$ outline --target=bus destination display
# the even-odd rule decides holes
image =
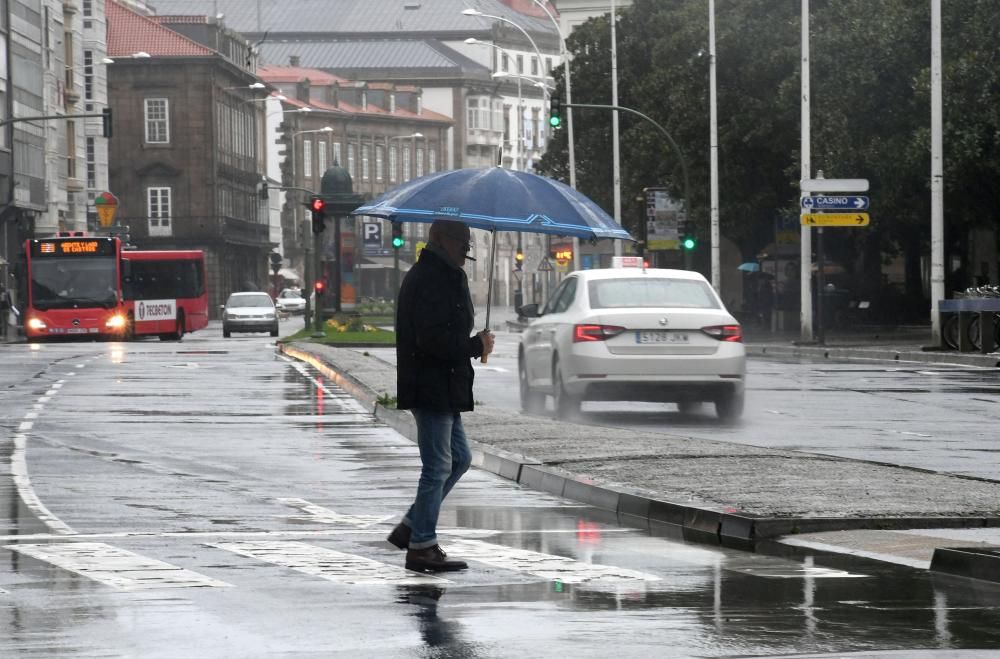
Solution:
[[[110,239],[90,238],[75,238],[73,239],[60,239],[40,240],[32,242],[32,256],[40,258],[59,256],[114,256],[114,241]]]

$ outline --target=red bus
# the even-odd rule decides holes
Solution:
[[[51,238],[27,240],[18,270],[19,298],[23,328],[29,342],[50,338],[99,338],[128,339],[138,335],[157,334],[161,339],[180,338],[187,332],[206,327],[208,318],[208,301],[203,253],[199,251],[125,251],[118,238],[87,236],[77,232]]]

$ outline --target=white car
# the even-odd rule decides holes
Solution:
[[[521,314],[531,320],[521,336],[518,356],[521,405],[524,410],[535,413],[544,409],[545,395],[553,395],[556,414],[563,418],[579,411],[582,400],[674,402],[684,414],[697,410],[702,402],[713,402],[718,416],[725,421],[737,420],[743,412],[746,362],[741,326],[726,308],[707,280],[701,274],[687,270],[618,268],[572,272],[560,283],[540,313],[536,304],[522,307]]]
[[[298,290],[286,288],[280,292],[275,301],[275,306],[279,311],[291,313],[303,313],[306,305],[306,301]]]
[[[232,332],[269,332],[271,336],[275,337],[279,335],[279,327],[276,308],[269,294],[264,292],[238,292],[230,295],[223,308],[223,337],[229,338]]]

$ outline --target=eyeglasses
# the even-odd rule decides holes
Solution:
[[[458,242],[462,243],[464,252],[469,252],[472,248],[471,242],[464,238],[460,238],[446,234],[445,235],[449,238]]]

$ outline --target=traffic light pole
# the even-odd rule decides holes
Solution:
[[[684,180],[685,212],[687,221],[692,222],[690,184],[687,163],[682,151],[667,130],[656,121],[644,114],[631,108],[614,105],[588,104],[570,103],[568,101],[562,105],[567,108],[581,108],[600,109],[627,112],[636,115],[655,126],[664,136],[676,152],[681,167]],[[690,270],[690,249],[685,256],[686,267]],[[716,257],[717,252],[713,250],[713,258]]]
[[[314,261],[313,265],[314,271],[314,290],[316,289],[315,282],[322,282],[322,256],[323,246],[322,233],[314,233],[314,256]],[[314,330],[312,336],[314,338],[320,338],[324,336],[322,310],[323,306],[321,302],[322,295],[318,291],[315,297],[315,307],[313,311]]]

